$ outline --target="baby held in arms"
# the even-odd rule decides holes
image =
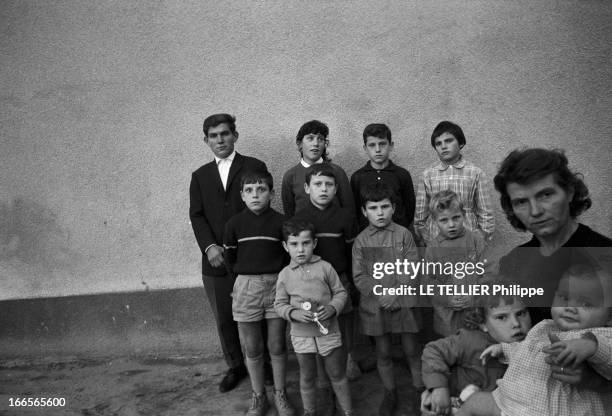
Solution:
[[[479,357],[487,347],[502,342],[517,342],[523,340],[531,327],[531,321],[527,307],[520,297],[497,294],[493,295],[476,297],[476,306],[466,310],[465,328],[458,330],[455,334],[427,343],[422,356],[422,370],[423,380],[427,390],[422,394],[422,415],[438,415],[455,413],[467,396],[475,391],[491,391],[496,388],[496,381],[504,375],[507,365],[494,358],[483,363]],[[485,285],[490,286],[501,281],[496,281]]]
[[[571,370],[585,361],[596,372],[608,381],[612,379],[612,276],[596,265],[577,265],[570,268],[563,276],[557,289],[551,310],[552,319],[544,320],[532,328],[523,342],[503,343],[490,346],[482,354],[483,361],[492,357],[503,357],[508,360],[509,366],[503,378],[498,381],[498,388],[491,393],[479,392],[472,395],[457,414],[462,415],[505,415],[510,416],[529,415],[533,416],[546,415],[573,416],[604,415],[604,393],[591,390],[583,386],[564,383],[551,376],[551,366],[544,360],[550,355],[561,368]]]

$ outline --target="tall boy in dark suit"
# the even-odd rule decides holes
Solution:
[[[202,274],[204,286],[215,318],[224,356],[229,369],[219,386],[221,392],[229,391],[235,387],[241,379],[247,376],[243,355],[240,346],[237,325],[232,316],[231,294],[235,278],[226,268],[223,256],[223,230],[228,219],[246,207],[240,196],[240,178],[243,173],[249,171],[267,171],[266,165],[257,159],[235,153],[234,146],[239,136],[235,126],[235,117],[228,114],[215,114],[206,118],[203,123],[204,141],[211,149],[214,155],[214,160],[193,172],[190,187],[190,207],[189,214],[194,233],[202,254]]]

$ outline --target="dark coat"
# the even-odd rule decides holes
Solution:
[[[223,233],[226,222],[234,215],[244,209],[245,205],[240,196],[240,181],[243,174],[249,171],[267,171],[266,164],[257,159],[236,153],[229,171],[227,189],[224,191],[218,168],[215,160],[202,166],[193,173],[190,185],[190,204],[189,215],[194,233],[202,254],[202,274],[216,276],[224,276],[227,272],[225,266],[215,268],[211,266],[205,253],[205,249],[212,244],[222,246],[223,240]]]

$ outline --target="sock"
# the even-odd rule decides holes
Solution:
[[[265,392],[264,381],[264,362],[263,355],[260,355],[256,357],[246,357],[245,362],[250,378],[252,386],[252,390],[257,394],[261,394]]]
[[[281,391],[285,389],[286,379],[286,371],[287,353],[282,353],[284,354],[276,355],[270,354],[270,361],[271,363],[275,390]]]
[[[307,410],[312,412],[316,410],[317,396],[316,385],[311,385],[307,386],[300,382],[300,391],[304,410]]]
[[[330,388],[330,380],[327,374],[322,357],[317,354],[316,360],[317,366],[317,387],[321,389]]]
[[[348,412],[352,411],[352,407],[350,390],[348,380],[345,376],[340,381],[332,382],[331,383],[337,399],[341,407],[344,412]]]
[[[422,379],[421,372],[421,368],[422,364],[421,357],[417,356],[408,356],[407,359],[410,369],[412,378],[413,386],[417,389],[423,388],[424,386]]]
[[[382,364],[379,360],[377,363],[377,368],[383,385],[387,390],[391,390],[395,389],[395,383],[393,366],[391,362],[388,364]]]

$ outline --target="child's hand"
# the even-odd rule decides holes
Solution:
[[[384,309],[390,311],[397,309],[396,298],[396,296],[388,295],[380,295],[382,296],[378,296],[379,300],[379,305]]]
[[[444,415],[450,413],[451,403],[449,389],[446,387],[440,387],[433,390],[429,399],[430,403],[430,410],[437,415]]]
[[[291,311],[289,316],[291,320],[298,322],[304,323],[308,323],[313,322],[313,314],[311,311],[307,311],[302,309],[295,309]]]
[[[335,315],[336,312],[334,307],[330,305],[327,305],[323,306],[319,306],[318,311],[317,309],[318,317],[319,321],[324,321],[331,318]]]
[[[449,308],[450,308],[454,310],[461,310],[466,308],[470,306],[471,304],[471,297],[469,296],[451,296],[449,300]]]
[[[488,358],[491,357],[497,357],[504,354],[503,353],[502,344],[493,344],[485,349],[480,356],[483,365],[485,365]]]
[[[562,341],[558,341],[542,349],[543,352],[555,357],[556,364],[562,367],[573,367],[583,362],[596,353],[598,345],[596,338],[586,337],[584,338]]]

